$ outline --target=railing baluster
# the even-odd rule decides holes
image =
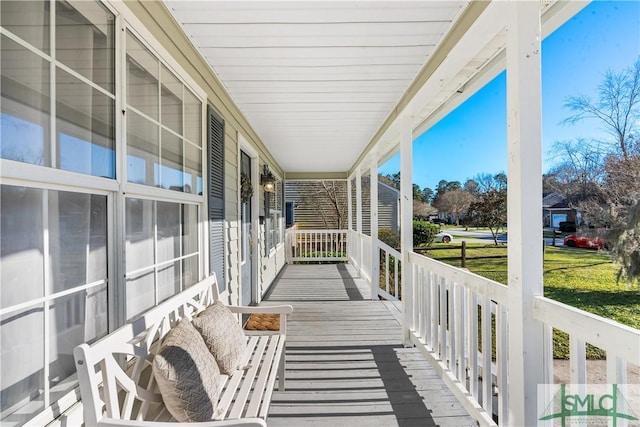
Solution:
[[[499,423],[503,425],[509,425],[508,420],[508,371],[507,373],[508,353],[507,308],[500,303],[497,308],[496,319],[496,352],[497,376],[498,398],[498,411]]]
[[[438,300],[438,291],[440,279],[440,276],[433,273],[432,280],[431,296],[430,300],[431,306],[431,325],[432,347],[431,351],[437,354],[439,345],[439,334],[438,325],[439,321]]]
[[[460,382],[464,384],[465,375],[463,373],[461,365],[464,358],[464,348],[463,333],[464,329],[463,316],[464,307],[463,304],[464,286],[456,283],[454,287],[454,299],[455,307],[453,311],[455,318],[455,352],[453,356],[454,361],[453,372]]]
[[[456,330],[458,326],[455,317],[455,291],[457,287],[457,283],[453,282],[449,282],[448,291],[448,314],[449,344],[449,369],[455,376],[456,368],[456,343],[457,337]]]
[[[469,359],[468,364],[470,372],[469,386],[469,390],[474,398],[478,401],[478,335],[479,331],[478,326],[478,296],[474,291],[470,291],[469,300],[469,325],[468,329],[469,333]]]
[[[441,276],[440,281],[439,292],[439,308],[440,312],[439,327],[439,339],[440,343],[438,353],[441,360],[446,364],[447,344],[447,331],[446,320],[447,314],[446,291],[446,278]]]
[[[570,338],[570,380],[572,384],[586,384],[586,350],[584,341],[572,335]]]
[[[491,300],[486,296],[483,297],[482,314],[482,366],[483,402],[482,407],[490,414],[492,414],[492,349],[491,318]]]
[[[390,293],[390,285],[389,280],[390,282],[390,254],[385,249],[385,289],[387,293]]]

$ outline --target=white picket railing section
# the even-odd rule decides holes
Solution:
[[[329,261],[344,262],[348,260],[347,255],[347,230],[299,230],[291,228],[285,231],[286,256],[288,263],[299,262],[303,261],[308,262],[322,262]]]
[[[378,295],[387,300],[396,301],[400,299],[401,293],[401,273],[400,269],[402,257],[400,252],[381,241],[378,241],[378,249],[380,252],[380,268],[381,274],[378,292]]]
[[[508,338],[508,314],[509,310],[507,286],[469,272],[412,252],[409,256],[409,267],[412,274],[412,285],[406,294],[411,296],[410,302],[405,301],[405,308],[411,315],[408,326],[411,341],[420,349],[470,413],[483,425],[496,425],[494,416],[500,425],[509,425]],[[640,331],[544,297],[537,297],[533,309],[535,318],[545,325],[544,342],[540,345],[545,371],[545,382],[554,383],[552,329],[568,333],[570,338],[570,383],[588,383],[588,366],[586,356],[586,342],[606,351],[607,383],[627,384],[627,365],[640,365]],[[381,281],[379,295],[387,299],[400,298],[402,277],[393,275],[406,270],[401,264],[401,253],[378,241],[377,249],[381,252]],[[371,250],[371,237],[349,231],[349,259],[362,276],[370,280]],[[386,285],[390,283],[399,284],[392,292]],[[625,425],[625,420],[618,420],[618,425]]]
[[[408,325],[411,340],[440,372],[445,381],[469,411],[485,425],[495,425],[491,415],[495,412],[505,420],[508,412],[507,349],[507,286],[418,254],[410,253],[409,258],[413,274],[412,288],[409,293],[413,296],[411,303],[412,324]],[[493,408],[495,393],[497,393],[497,408]],[[492,343],[495,343],[495,355],[492,350]]]

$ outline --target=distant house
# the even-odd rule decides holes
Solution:
[[[286,225],[288,228],[295,223],[299,229],[347,229],[347,182],[343,180],[305,181],[286,181],[285,188]],[[379,228],[389,228],[397,232],[399,231],[399,191],[393,187],[378,181],[378,220]],[[370,235],[370,177],[362,177],[362,206],[363,216],[362,221],[364,233]],[[356,212],[355,185],[352,185],[352,204],[353,212]]]
[[[543,221],[543,227],[551,227],[558,228],[560,223],[566,221],[573,222],[577,222],[578,214],[575,208],[570,207],[567,199],[562,195],[555,192],[543,194],[543,205],[542,209]]]

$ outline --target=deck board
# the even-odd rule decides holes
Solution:
[[[288,265],[278,278],[262,304],[267,305],[287,303],[295,308],[289,320],[287,335],[287,391],[275,391],[271,404],[268,421],[269,427],[288,426],[476,426],[474,422],[417,349],[402,347],[398,305],[371,300],[369,284],[357,277],[351,265]]]

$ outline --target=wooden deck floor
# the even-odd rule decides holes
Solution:
[[[286,426],[435,426],[472,426],[476,425],[417,349],[402,347],[397,309],[391,304],[370,300],[370,290],[364,281],[354,277],[352,267],[345,265],[289,265],[280,275],[263,304],[292,304],[295,310],[288,323],[287,360],[287,388],[285,392],[276,391],[272,402],[268,421],[269,427]]]

